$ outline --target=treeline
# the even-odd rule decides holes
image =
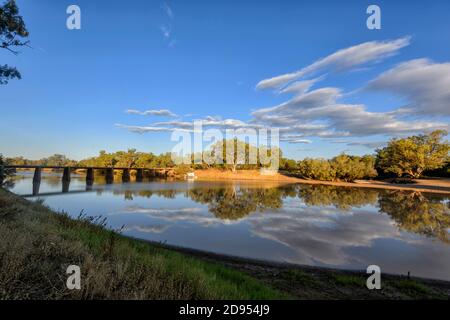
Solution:
[[[397,177],[420,178],[423,174],[428,174],[436,176],[448,176],[450,173],[450,163],[449,159],[450,143],[444,139],[448,132],[442,130],[438,130],[430,133],[390,140],[385,148],[376,150],[376,155],[356,156],[351,156],[343,154],[331,159],[315,159],[307,158],[298,162],[287,159],[283,159],[281,168],[289,172],[294,173],[304,178],[309,179],[332,181],[338,180],[345,181],[353,181],[357,179],[364,179],[378,177]]]
[[[6,158],[4,161],[11,165],[21,165],[44,166],[76,166],[78,162],[76,160],[72,160],[68,158],[64,155],[59,154],[55,154],[51,156],[37,160],[33,160],[27,159],[23,157],[18,157]]]
[[[170,153],[163,153],[159,155],[156,155],[152,153],[140,152],[136,151],[136,149],[129,149],[126,151],[119,151],[112,153],[108,153],[105,151],[100,151],[98,156],[82,160],[78,162],[78,166],[88,166],[111,167],[142,168],[160,168],[173,167],[175,166]]]
[[[337,180],[344,181],[353,181],[357,179],[375,178],[378,174],[375,168],[375,157],[370,155],[362,156],[364,157],[356,156],[351,156],[343,154],[329,160],[325,159],[314,159],[308,158],[298,162],[297,167],[295,171],[303,178],[318,180],[333,181]]]
[[[30,160],[22,157],[6,158],[5,162],[11,165],[29,165],[52,166],[68,166],[73,167],[82,166],[105,167],[149,168],[164,167],[174,167],[175,165],[171,158],[171,153],[165,153],[158,155],[151,153],[139,152],[134,149],[129,149],[126,151],[119,151],[112,153],[108,153],[105,151],[100,151],[98,156],[92,157],[78,161],[70,159],[65,156],[60,154],[56,154],[49,157],[36,160]]]
[[[285,172],[308,179],[331,181],[353,181],[357,179],[400,177],[419,178],[424,174],[438,176],[448,176],[450,172],[450,163],[449,159],[450,143],[443,138],[447,135],[446,131],[438,130],[431,133],[390,140],[385,148],[378,149],[374,155],[356,156],[342,154],[331,159],[316,159],[308,158],[298,161],[291,159],[284,158],[280,149],[273,149],[278,153],[280,169]],[[74,167],[83,166],[143,168],[176,167],[180,170],[203,169],[213,168],[234,170],[258,169],[266,166],[260,158],[260,154],[265,154],[270,157],[272,151],[265,147],[258,148],[244,142],[235,140],[221,141],[199,155],[191,155],[187,163],[177,166],[172,157],[172,153],[165,153],[158,155],[152,153],[140,152],[133,149],[111,153],[100,151],[98,156],[93,157],[79,161],[72,160],[63,155],[58,154],[38,160],[30,160],[19,157],[6,159],[4,163],[17,165],[68,166]],[[230,144],[234,144],[234,153],[227,157]],[[196,159],[206,159],[207,156],[211,161],[196,161]],[[254,160],[250,155],[255,155]]]

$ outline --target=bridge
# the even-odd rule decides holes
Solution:
[[[69,184],[71,179],[71,172],[78,170],[86,170],[86,184],[89,186],[94,183],[95,170],[104,172],[106,183],[111,184],[114,179],[114,171],[122,171],[122,182],[130,182],[130,172],[135,170],[136,181],[141,182],[144,178],[145,175],[152,177],[166,177],[172,175],[174,172],[174,168],[140,168],[118,167],[107,167],[85,166],[76,166],[72,167],[66,166],[50,166],[28,165],[5,165],[0,167],[0,184],[2,183],[5,177],[5,171],[8,169],[17,169],[34,170],[33,185],[39,189],[39,185],[41,181],[41,176],[42,170],[48,169],[51,170],[62,170],[63,172],[62,176],[63,188]]]

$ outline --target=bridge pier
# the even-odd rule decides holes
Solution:
[[[40,167],[36,167],[34,173],[33,180],[33,184],[36,183],[40,183],[41,179],[41,169]]]
[[[113,183],[114,179],[114,172],[112,168],[107,168],[106,170],[105,179],[107,184],[109,184]]]
[[[86,184],[89,186],[93,184],[94,182],[94,169],[92,168],[88,168],[86,174]]]
[[[144,169],[137,169],[136,174],[136,181],[141,182],[143,181],[144,173]]]
[[[63,180],[62,183],[62,193],[66,193],[69,192],[70,180],[69,181],[65,180]]]
[[[70,167],[66,167],[63,169],[63,173],[62,180],[64,182],[70,182],[71,179],[70,174]]]
[[[39,194],[40,184],[40,180],[35,182],[33,179],[33,184],[32,195],[35,196]]]
[[[123,169],[122,176],[122,182],[129,182],[130,180],[130,173],[129,169]]]

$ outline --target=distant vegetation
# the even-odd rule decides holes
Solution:
[[[57,154],[37,160],[31,160],[20,157],[8,158],[8,162],[15,165],[29,165],[52,166],[67,166],[71,167],[84,166],[111,167],[122,167],[133,168],[142,167],[146,168],[165,167],[174,167],[175,165],[172,160],[170,153],[165,153],[160,155],[156,155],[152,153],[137,152],[136,149],[129,149],[126,151],[120,151],[112,153],[108,153],[105,151],[100,151],[98,156],[85,159],[78,161],[67,158],[65,155]]]
[[[353,181],[357,179],[372,178],[377,176],[377,172],[375,169],[375,157],[369,155],[361,157],[357,156],[350,156],[343,154],[330,160],[320,159],[306,159],[298,162],[298,172],[302,177],[310,179],[332,181],[336,180],[347,181]]]
[[[450,161],[449,156],[450,146],[449,142],[443,139],[448,133],[442,130],[438,130],[430,133],[398,139],[392,139],[385,148],[377,149],[375,155],[358,156],[340,155],[330,160],[324,159],[315,159],[307,158],[297,162],[286,159],[283,162],[281,168],[291,172],[295,172],[302,177],[308,179],[331,181],[339,180],[342,181],[353,181],[357,179],[362,179],[373,178],[377,176],[387,177],[392,175],[398,177],[419,178],[425,173],[431,173],[435,175],[439,173],[445,176],[449,175]]]
[[[391,139],[385,148],[378,149],[374,155],[356,156],[342,154],[331,159],[309,158],[298,161],[291,159],[284,158],[281,150],[276,149],[280,156],[280,170],[306,179],[329,181],[345,181],[349,182],[359,179],[398,177],[419,178],[424,174],[448,176],[450,172],[450,163],[449,159],[450,143],[444,139],[448,132],[440,130],[430,133],[398,139]],[[72,160],[63,155],[58,154],[38,160],[30,160],[20,157],[5,159],[8,163],[18,165],[69,166],[73,167],[84,166],[142,168],[175,167],[181,171],[186,172],[193,169],[204,169],[215,168],[233,171],[237,170],[258,169],[265,166],[261,162],[259,156],[261,150],[247,143],[234,139],[234,140],[219,142],[201,155],[191,155],[190,164],[176,166],[169,152],[158,155],[152,153],[140,152],[133,149],[111,153],[100,151],[98,156],[78,161]],[[220,153],[224,163],[209,164],[204,161],[199,163],[195,158],[217,157]],[[229,142],[234,143],[235,149],[231,163],[225,163],[227,150],[226,146]],[[250,154],[257,155],[255,164],[250,158]],[[270,157],[270,149],[265,149],[266,154]],[[245,154],[239,154],[239,150],[245,150]]]

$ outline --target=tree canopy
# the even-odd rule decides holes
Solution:
[[[19,14],[19,10],[14,0],[7,0],[0,8],[0,48],[5,49],[14,54],[18,54],[17,48],[28,45],[29,41],[24,41],[23,39],[28,37],[29,33],[25,25],[23,18]],[[21,74],[15,67],[11,67],[7,65],[0,65],[0,84],[7,84],[9,80],[16,78],[21,80]]]
[[[444,166],[449,157],[450,145],[448,141],[442,140],[448,133],[443,130],[437,130],[427,134],[423,134],[400,139],[392,139],[385,148],[377,150],[377,166],[386,173],[393,173],[399,177],[406,176],[413,178],[419,178],[425,171],[438,169]]]

